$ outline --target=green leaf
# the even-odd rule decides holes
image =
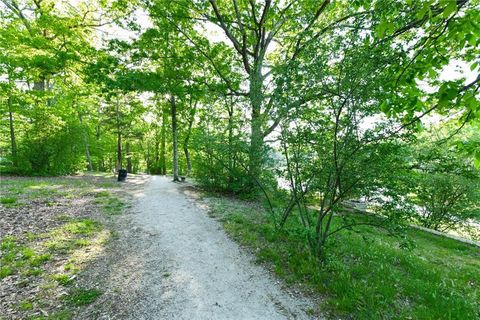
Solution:
[[[475,62],[470,66],[470,70],[473,71],[477,68],[479,63],[477,62],[479,61]]]
[[[443,12],[443,17],[449,17],[451,14],[457,10],[457,5],[456,1],[448,1],[448,3]]]

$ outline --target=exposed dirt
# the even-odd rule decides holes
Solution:
[[[19,177],[11,178],[1,177],[1,197],[14,196],[19,200],[12,205],[0,204],[0,240],[10,239],[15,246],[26,249],[19,249],[14,260],[27,265],[19,267],[12,274],[0,279],[0,319],[23,319],[39,316],[48,316],[62,309],[62,297],[68,294],[69,287],[59,285],[52,279],[52,275],[64,272],[64,265],[76,254],[76,267],[80,267],[82,260],[95,254],[93,245],[80,248],[73,252],[49,252],[43,243],[45,235],[70,221],[76,221],[80,219],[104,220],[105,216],[100,211],[95,202],[94,195],[87,192],[95,190],[97,182],[105,182],[110,180],[99,177],[41,178],[23,178]],[[38,266],[31,260],[20,257],[27,248],[35,255],[47,255],[46,262],[38,262]],[[85,184],[80,188],[73,183],[81,179]],[[0,248],[0,256],[7,253],[7,248]],[[108,234],[99,232],[98,234],[105,238]],[[88,240],[95,242],[100,238]],[[71,274],[72,280],[77,276]]]
[[[86,285],[101,288],[104,293],[97,301],[77,313],[76,319],[312,319],[308,311],[315,308],[314,303],[296,293],[289,292],[264,269],[254,263],[254,258],[229,239],[218,222],[208,216],[207,211],[199,206],[197,201],[181,192],[181,185],[171,182],[168,178],[153,176],[148,179],[144,176],[128,180],[124,187],[134,198],[132,211],[115,220],[118,239],[114,241],[107,252],[88,267],[81,277]]]

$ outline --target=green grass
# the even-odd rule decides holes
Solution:
[[[122,213],[125,207],[125,203],[121,200],[109,194],[105,195],[97,196],[96,203],[99,204],[102,209],[103,212],[108,215],[117,215]]]
[[[0,244],[0,280],[10,275],[20,272],[21,274],[26,276],[31,275],[39,275],[42,271],[40,268],[43,264],[50,260],[51,256],[50,254],[40,253],[29,247],[19,242],[15,237],[9,236],[3,238]]]
[[[73,318],[73,315],[71,311],[69,310],[63,310],[54,313],[48,316],[34,316],[29,318],[29,320],[69,320]]]
[[[20,302],[19,307],[20,310],[25,311],[29,310],[33,308],[33,306],[32,302],[28,301],[23,300],[25,301]]]
[[[102,226],[99,222],[89,219],[74,219],[55,229],[41,236],[44,240],[43,244],[47,248],[49,252],[65,253],[69,253],[78,248],[88,246],[89,242],[88,238],[94,234],[102,230]]]
[[[87,305],[93,302],[102,294],[100,290],[96,289],[87,289],[79,288],[81,289],[76,289],[71,291],[71,293],[64,299],[70,304],[76,306],[80,306]]]
[[[17,198],[13,197],[4,197],[0,198],[0,203],[5,204],[14,204],[17,200]]]
[[[56,274],[51,277],[60,284],[60,285],[65,286],[71,285],[73,282],[73,278],[68,274]]]
[[[212,202],[212,214],[220,220],[229,234],[243,245],[250,247],[256,253],[258,261],[266,263],[276,274],[290,284],[300,284],[316,292],[325,299],[320,309],[328,312],[332,318],[344,317],[358,319],[480,319],[480,249],[476,247],[414,229],[408,229],[403,238],[393,237],[383,230],[369,226],[356,227],[357,232],[349,231],[339,233],[328,241],[326,261],[321,264],[313,258],[305,244],[305,234],[296,219],[290,220],[286,231],[277,231],[267,218],[267,214],[256,206],[223,198],[214,198]],[[333,228],[339,225],[341,219],[335,218]],[[404,249],[407,242],[409,249]],[[359,219],[356,215],[352,219]]]

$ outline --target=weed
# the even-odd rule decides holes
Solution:
[[[19,308],[20,310],[25,311],[30,310],[34,307],[33,306],[32,302],[25,300],[21,302],[20,301]]]
[[[1,266],[0,269],[0,279],[2,279],[14,273],[11,267],[7,266]]]
[[[11,197],[3,197],[5,198],[0,198],[0,203],[5,204],[13,204],[17,202],[17,198]]]
[[[67,302],[71,304],[76,306],[80,306],[89,304],[93,302],[101,295],[101,291],[97,289],[83,289],[82,288],[78,289],[72,290],[70,294],[65,298]]]
[[[108,196],[110,197],[102,197],[97,199],[95,203],[99,204],[103,211],[108,215],[115,215],[120,214],[123,210],[125,206],[125,203],[119,199],[114,197]]]
[[[59,311],[52,314],[48,316],[34,316],[28,319],[31,320],[68,320],[72,319],[73,316],[71,311],[67,310],[62,310],[64,311]]]
[[[110,196],[110,193],[107,191],[98,191],[100,192],[96,192],[94,195],[95,198],[108,197]]]
[[[71,285],[73,282],[73,277],[67,274],[56,274],[51,277],[60,284],[60,285],[65,286]]]

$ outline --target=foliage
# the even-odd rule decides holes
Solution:
[[[479,193],[480,187],[478,179],[477,181],[459,176],[448,174],[436,173],[434,174],[421,174],[416,183],[417,188],[412,191],[416,194],[414,202],[420,206],[418,218],[419,222],[425,227],[442,231],[455,228],[460,225],[467,223],[472,219],[480,219],[480,208],[478,205],[480,201],[480,197]]]
[[[133,173],[172,174],[174,182],[190,176],[207,189],[265,202],[276,236],[287,234],[290,242],[307,247],[323,262],[341,245],[335,240],[349,232],[368,233],[372,224],[396,232],[410,222],[441,230],[468,224],[470,219],[478,217],[480,151],[480,102],[479,97],[480,13],[478,0],[310,1],[252,1],[82,0],[76,6],[67,1],[1,1],[0,12],[0,172],[28,175],[65,175],[84,170],[110,172],[124,168]],[[347,201],[364,200],[378,219],[363,221],[344,213]],[[110,215],[121,211],[124,204],[115,197],[96,194],[96,201]],[[23,207],[26,196],[2,197],[2,206]],[[471,71],[468,75],[457,77],[446,74],[458,63]],[[105,37],[105,30],[118,29],[130,36]],[[44,195],[60,193],[59,189],[47,187]],[[137,22],[139,12],[148,16],[144,23]],[[335,275],[349,278],[345,270]],[[406,242],[402,246],[410,249],[412,243]]]

